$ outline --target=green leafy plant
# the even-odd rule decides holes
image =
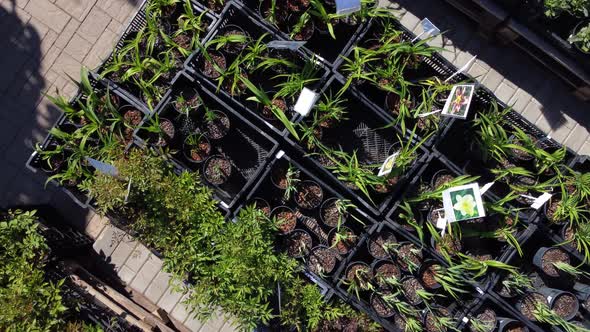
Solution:
[[[545,15],[550,18],[554,18],[559,17],[562,13],[569,13],[572,15],[580,17],[588,17],[589,15],[590,1],[586,0],[544,0]]]
[[[567,39],[569,43],[577,45],[582,51],[586,53],[590,53],[590,24],[588,24],[580,29],[576,34],[572,35]],[[590,7],[590,2],[589,5]]]
[[[526,275],[517,271],[515,271],[510,273],[501,281],[502,285],[508,292],[513,293],[520,295],[524,295],[529,291],[534,288],[531,279]]]
[[[555,312],[548,307],[546,303],[536,302],[534,304],[533,314],[536,320],[542,323],[545,323],[553,326],[557,326],[562,329],[566,332],[588,332],[589,330],[585,328],[576,325],[564,319]]]

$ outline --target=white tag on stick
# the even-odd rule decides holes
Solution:
[[[440,29],[433,24],[428,18],[425,18],[419,22],[422,28],[423,32],[422,32],[411,41],[413,42],[417,40],[422,37],[425,38],[436,35],[440,33]]]
[[[336,14],[341,15],[348,15],[355,12],[359,11],[362,7],[361,4],[361,0],[336,0]]]
[[[546,203],[552,196],[552,194],[547,193],[543,193],[542,195],[536,198],[531,206],[532,208],[537,209],[538,209]]]
[[[493,184],[495,184],[495,181],[492,182],[488,183],[487,183],[482,187],[480,187],[480,194],[482,195],[488,190],[492,187]]]
[[[295,105],[294,110],[303,116],[307,116],[319,98],[319,94],[305,87],[304,87]]]
[[[383,163],[379,171],[378,176],[383,176],[389,174],[393,170],[397,156],[399,155],[399,151],[388,157],[386,159]]]
[[[274,40],[267,43],[267,47],[269,48],[280,49],[284,49],[297,50],[301,47],[305,45],[306,41],[288,41]]]
[[[116,167],[112,165],[105,163],[89,157],[86,157],[86,160],[98,171],[104,174],[112,176],[118,176],[118,171]]]

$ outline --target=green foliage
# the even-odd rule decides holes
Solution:
[[[53,283],[46,281],[44,272],[45,260],[49,252],[44,238],[37,231],[38,226],[34,212],[22,212],[18,211],[10,214],[8,220],[0,221],[0,259],[2,263],[0,270],[0,329],[4,331],[49,331],[58,330],[65,324],[64,315],[68,309],[62,303],[60,288],[63,282]]]
[[[588,17],[590,8],[590,0],[544,0],[545,10],[545,16],[551,18],[555,18],[559,16],[564,13],[568,13],[575,16],[580,17]]]
[[[590,24],[588,24],[580,29],[576,34],[569,37],[568,40],[571,44],[576,44],[583,52],[590,53]]]

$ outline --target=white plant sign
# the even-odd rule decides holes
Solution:
[[[319,94],[305,87],[304,87],[300,94],[300,95],[294,107],[295,111],[303,116],[307,116],[319,98]]]
[[[117,168],[114,166],[97,160],[89,157],[86,157],[86,159],[90,164],[93,167],[98,171],[104,174],[116,177],[119,173]]]
[[[360,0],[336,0],[336,14],[341,15],[348,15],[361,10],[362,6]]]
[[[269,48],[278,49],[282,49],[297,50],[301,47],[305,45],[306,41],[288,41],[274,40],[267,43],[267,47]]]
[[[453,187],[443,191],[442,195],[445,214],[445,218],[450,222],[479,218],[485,216],[485,212],[479,186],[476,182],[468,185]]]
[[[386,159],[383,163],[379,171],[378,176],[383,176],[389,174],[393,169],[395,165],[395,161],[399,154],[399,151],[388,157]]]
[[[453,117],[457,118],[466,119],[471,103],[475,90],[475,84],[468,84],[464,85],[457,85],[452,88],[451,92],[448,97],[442,111],[441,115],[449,117]]]

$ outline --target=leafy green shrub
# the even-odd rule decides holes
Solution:
[[[574,44],[578,46],[583,52],[590,53],[590,24],[588,24],[580,29],[576,34],[569,37],[568,40],[571,44]]]
[[[588,17],[590,9],[590,0],[544,0],[545,8],[545,16],[551,18],[555,18],[566,12],[578,17]]]
[[[11,213],[8,220],[0,222],[0,259],[1,263],[0,272],[0,330],[7,331],[42,331],[57,330],[65,324],[64,317],[67,309],[62,303],[60,288],[63,282],[53,283],[45,281],[44,261],[50,251],[42,235],[37,232],[37,224],[34,211]]]

